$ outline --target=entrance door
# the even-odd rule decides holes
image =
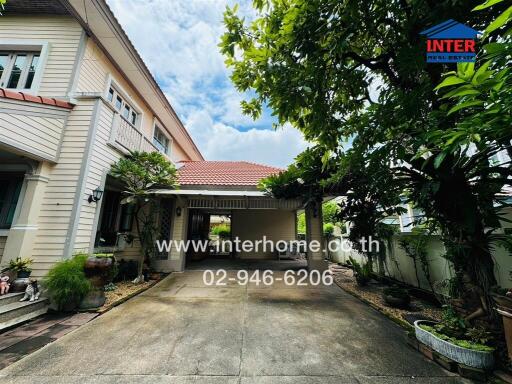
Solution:
[[[207,242],[209,238],[209,231],[210,225],[209,218],[209,214],[198,210],[190,210],[189,214],[188,227],[188,239],[192,242]],[[198,247],[196,251],[191,243],[187,252],[187,261],[196,260],[200,260],[204,259],[208,255],[208,250],[206,246],[204,251]]]

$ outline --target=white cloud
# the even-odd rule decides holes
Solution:
[[[191,133],[197,140],[200,149],[209,160],[246,160],[284,168],[292,162],[293,158],[305,148],[306,144],[300,132],[287,125],[279,130],[264,130],[252,129],[242,132],[226,124],[214,122],[208,113],[202,110],[192,114],[185,123]]]
[[[228,159],[247,160],[282,166],[287,164],[306,146],[301,134],[289,127],[276,131],[271,129],[273,118],[266,112],[262,118],[255,122],[242,114],[239,105],[244,96],[236,91],[228,78],[229,73],[224,64],[224,60],[217,45],[224,30],[222,19],[225,6],[240,2],[240,13],[251,18],[253,13],[250,1],[224,0],[152,0],[148,1],[132,0],[108,0],[109,5],[157,80],[206,158],[214,160]]]

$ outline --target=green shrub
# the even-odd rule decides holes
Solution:
[[[495,349],[492,347],[483,344],[477,343],[467,340],[463,340],[448,336],[437,331],[434,327],[426,325],[421,324],[420,327],[426,331],[443,340],[451,343],[458,346],[469,349],[482,352],[493,352]]]
[[[18,257],[18,258],[11,260],[10,260],[8,269],[19,273],[20,272],[25,272],[29,273],[32,271],[30,267],[30,266],[33,262],[33,260],[28,258],[24,258]]]
[[[332,223],[327,223],[323,224],[323,231],[324,237],[329,238],[333,235],[335,227]]]
[[[356,282],[361,286],[365,286],[370,281],[371,277],[372,270],[371,263],[368,262],[362,265],[356,261],[356,260],[351,257],[349,257],[348,264],[352,266],[355,273]]]
[[[84,270],[84,265],[88,255],[84,254],[79,254],[70,259],[61,261],[53,266],[44,280],[43,284],[47,289],[52,301],[56,304],[58,309],[62,310],[77,306],[86,294],[90,291],[91,287],[89,280],[85,277]]]
[[[219,225],[214,227],[213,227],[211,231],[212,234],[217,235],[221,238],[227,238],[230,236],[231,232],[230,227],[226,225]]]
[[[398,287],[388,287],[383,290],[384,295],[390,296],[404,300],[410,299],[409,293],[406,289]]]

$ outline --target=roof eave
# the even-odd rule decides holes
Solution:
[[[151,73],[110,8],[104,0],[90,0],[86,3],[81,0],[58,0],[82,26],[100,47],[112,63],[124,76],[127,81],[134,90],[142,99],[146,101],[148,106],[154,115],[160,117],[153,108],[151,102],[148,102],[147,97],[139,92],[138,87],[134,85],[130,77],[126,74],[127,70],[121,67],[115,58],[109,53],[102,41],[110,38],[103,35],[105,31],[96,31],[94,27],[88,22],[88,15],[86,7],[91,6],[95,7],[99,14],[106,22],[111,31],[119,41],[129,58],[133,60],[147,83],[156,94],[159,100],[171,115],[176,122],[182,134],[189,143],[200,160],[204,160],[204,158],[165,95]],[[131,71],[138,71],[136,68]]]

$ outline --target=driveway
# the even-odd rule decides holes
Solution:
[[[278,281],[271,287],[250,285],[242,286],[231,280],[225,287],[208,287],[203,284],[201,270],[170,275],[156,286],[0,372],[0,383],[36,383],[40,384],[79,383],[102,383],[255,384],[431,383],[458,383],[462,381],[428,360],[407,345],[404,331],[388,319],[335,286],[321,287],[289,287]],[[228,272],[228,277],[234,278],[236,272]]]

